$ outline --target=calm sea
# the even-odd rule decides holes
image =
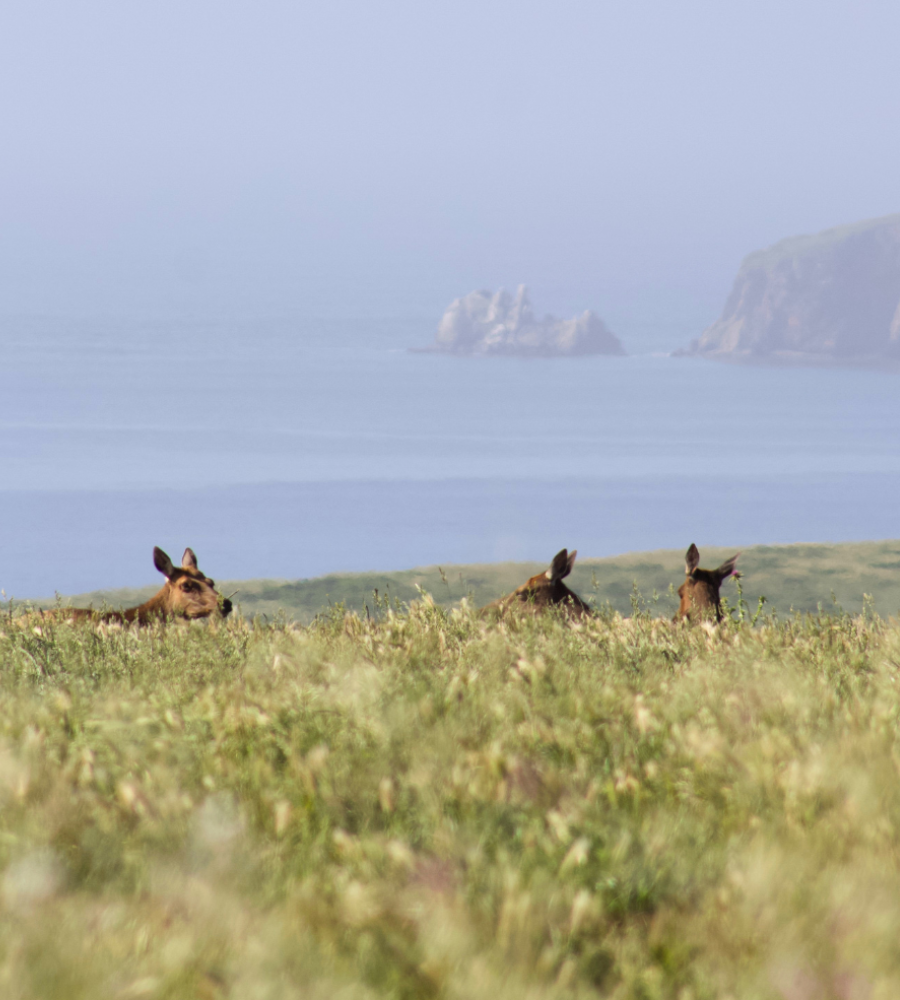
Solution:
[[[190,544],[207,572],[219,578],[306,577],[334,571],[402,568],[420,564],[525,559],[547,560],[564,545],[590,557],[648,548],[898,537],[900,531],[900,379],[894,373],[854,370],[747,368],[676,359],[659,354],[564,360],[459,359],[406,351],[431,340],[433,324],[426,321],[146,321],[5,319],[0,324],[0,588],[18,597],[153,583],[152,546],[161,545],[175,558]]]

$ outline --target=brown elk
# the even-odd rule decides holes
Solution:
[[[164,620],[168,618],[198,619],[208,617],[215,614],[224,617],[232,611],[232,602],[226,598],[220,601],[220,596],[215,589],[213,580],[205,576],[198,568],[196,556],[190,547],[185,550],[180,568],[176,568],[168,555],[160,548],[154,546],[153,555],[155,568],[166,577],[166,582],[157,594],[141,605],[121,611],[96,612],[92,609],[61,609],[58,615],[66,620],[90,620],[104,622],[137,623],[143,625],[155,620]]]
[[[739,578],[741,574],[734,569],[740,552],[727,560],[715,570],[699,569],[699,551],[694,543],[687,549],[685,566],[686,580],[678,589],[680,604],[674,620],[709,617],[714,609],[717,623],[722,620],[720,597],[720,585],[729,577]]]
[[[564,548],[554,557],[548,570],[532,577],[524,584],[508,595],[487,605],[482,611],[488,612],[495,611],[502,613],[512,609],[534,612],[541,612],[552,606],[559,606],[572,615],[578,617],[593,613],[591,608],[562,582],[571,572],[577,555],[576,549],[570,553]]]

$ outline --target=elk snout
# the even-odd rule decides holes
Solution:
[[[227,598],[225,598],[221,606],[221,611],[222,617],[226,617],[232,612],[233,606],[231,600]]]

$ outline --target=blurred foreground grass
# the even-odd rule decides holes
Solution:
[[[381,605],[372,621],[335,611],[309,627],[241,622],[133,630],[5,623],[0,644],[0,995],[6,998],[418,998],[751,998],[878,1000],[900,997],[900,625],[873,617],[823,616],[728,622],[718,631],[610,614],[573,626],[552,616],[487,625],[463,607],[448,613],[426,600],[399,614]]]

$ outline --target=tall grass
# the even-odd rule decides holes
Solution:
[[[679,627],[641,614],[629,622],[612,613],[574,625],[552,616],[485,623],[463,607],[447,613],[426,598],[401,613],[381,605],[371,620],[334,611],[308,628],[237,621],[207,626],[131,629],[5,624],[0,647],[0,996],[12,998],[378,997],[517,998],[892,998],[900,996],[900,625],[871,616],[820,615],[750,623],[752,608],[716,629]]]

